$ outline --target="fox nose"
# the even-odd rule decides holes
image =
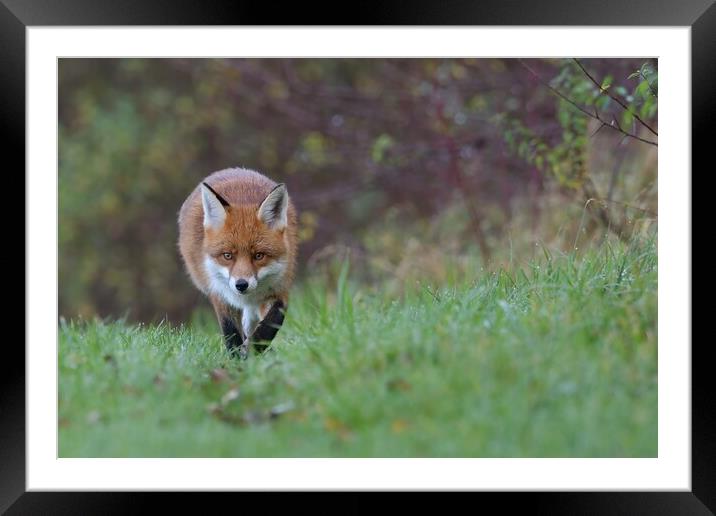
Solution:
[[[249,284],[247,280],[243,279],[239,279],[238,281],[237,279],[236,285],[235,285],[238,291],[242,293],[248,288]]]

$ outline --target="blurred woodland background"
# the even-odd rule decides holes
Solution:
[[[286,184],[300,215],[299,282],[309,277],[335,278],[338,263],[349,255],[352,273],[366,286],[397,294],[417,283],[434,286],[473,278],[500,267],[517,266],[544,252],[564,252],[657,230],[657,131],[658,68],[655,58],[614,59],[60,59],[59,72],[59,313],[66,318],[127,316],[128,320],[181,322],[206,303],[184,273],[177,248],[177,211],[190,191],[210,172],[233,166],[252,168]]]

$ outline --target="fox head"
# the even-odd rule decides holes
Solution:
[[[208,276],[210,289],[219,294],[232,305],[241,307],[252,300],[258,302],[282,282],[288,264],[286,231],[288,220],[288,193],[284,184],[277,184],[259,205],[231,205],[207,184],[202,182],[201,190],[204,219],[204,264]]]

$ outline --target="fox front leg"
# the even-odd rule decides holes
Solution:
[[[244,359],[247,355],[248,347],[246,341],[244,332],[242,330],[241,325],[237,323],[237,319],[240,320],[240,313],[231,310],[227,306],[217,299],[211,299],[221,330],[227,350],[233,355],[237,354]]]
[[[252,334],[250,340],[253,344],[255,349],[259,352],[265,351],[269,344],[275,337],[278,331],[283,324],[286,307],[285,303],[280,300],[276,300],[271,306]]]
[[[230,354],[234,355],[238,354],[240,358],[245,359],[248,355],[248,343],[243,337],[242,329],[238,328],[233,319],[227,316],[222,318],[221,323],[221,327],[225,342],[226,347]]]

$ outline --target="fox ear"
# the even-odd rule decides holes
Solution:
[[[258,218],[266,224],[270,229],[278,230],[283,229],[287,224],[288,193],[285,184],[281,183],[274,187],[261,204],[257,213]]]
[[[204,215],[204,228],[218,229],[222,227],[226,218],[226,208],[230,204],[206,183],[202,183],[201,187],[203,211]]]

